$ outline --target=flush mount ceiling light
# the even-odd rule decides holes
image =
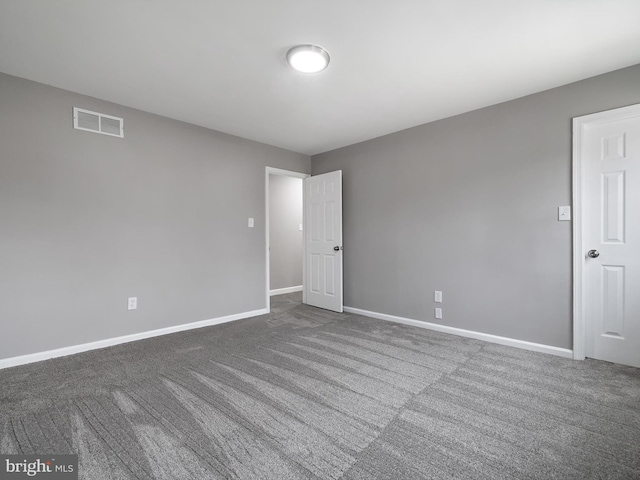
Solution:
[[[291,67],[300,72],[307,73],[317,73],[323,70],[328,66],[330,59],[329,53],[320,46],[308,44],[310,45],[301,45],[291,48],[286,55],[287,61]]]

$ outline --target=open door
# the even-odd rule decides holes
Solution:
[[[305,272],[306,276],[304,280],[305,304],[343,313],[343,262],[342,239],[342,171],[337,171],[306,178],[304,182],[305,228]]]
[[[640,250],[640,145],[640,104],[585,116],[574,119],[575,162],[574,175],[577,179],[575,198],[578,216],[575,227],[574,264],[577,269],[573,280],[581,287],[576,290],[574,353],[576,357],[584,356],[640,368]]]

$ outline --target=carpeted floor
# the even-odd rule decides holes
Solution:
[[[299,293],[273,297],[272,314],[0,371],[0,453],[45,454],[79,453],[81,478],[94,480],[139,478],[178,479],[238,478],[247,479],[424,479],[561,479],[640,478],[640,370],[591,360],[578,362],[347,314],[337,314],[301,305]]]

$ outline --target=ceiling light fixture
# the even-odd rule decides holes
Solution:
[[[308,44],[309,45],[301,45],[291,48],[286,55],[287,61],[291,67],[300,72],[305,73],[317,73],[323,70],[328,66],[330,59],[329,53],[320,46]]]

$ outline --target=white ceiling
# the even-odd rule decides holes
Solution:
[[[0,71],[302,153],[315,154],[635,64],[640,63],[640,0],[145,0],[0,0]],[[331,52],[331,66],[319,75],[306,75],[292,71],[285,62],[285,53],[291,46],[314,42]]]

